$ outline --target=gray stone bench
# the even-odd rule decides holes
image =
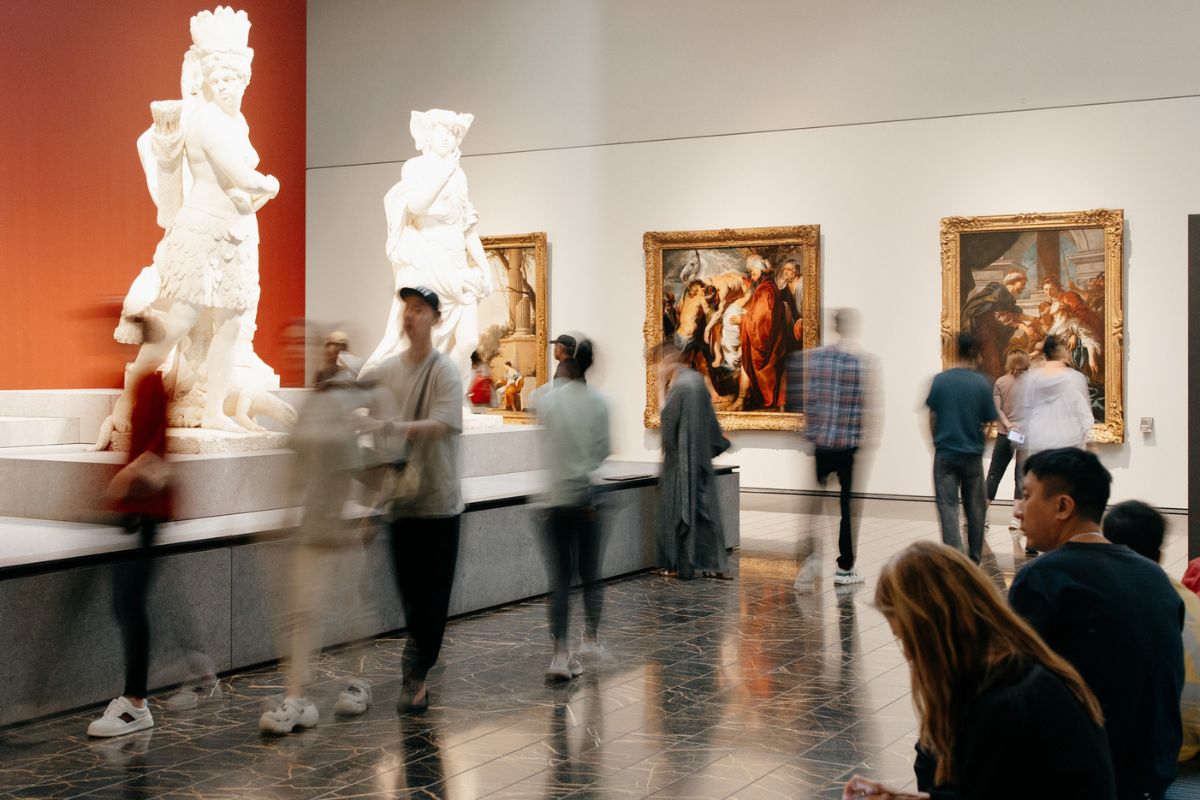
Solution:
[[[0,638],[11,645],[0,652],[0,725],[100,702],[121,691],[123,670],[119,633],[111,608],[113,568],[128,558],[135,541],[115,527],[69,521],[0,518]],[[152,633],[151,686],[162,687],[186,680],[183,653],[196,650],[207,655],[221,672],[277,659],[276,617],[296,509],[270,508],[211,516],[197,516],[163,526],[150,601]],[[544,476],[534,470],[464,478],[465,512],[451,613],[458,616],[544,594],[549,588],[541,547],[541,512],[533,502]],[[606,538],[602,575],[612,577],[644,570],[655,565],[654,533],[657,522],[657,463],[610,462],[600,486],[600,515]],[[358,592],[370,610],[370,635],[401,629],[405,624],[396,593],[386,535],[377,535],[365,546],[340,555],[362,566],[360,584],[341,583],[323,605],[330,612],[324,627],[324,645],[340,644],[346,638],[336,610],[351,606],[347,592]],[[738,473],[726,466],[718,471],[717,493],[729,548],[738,545]],[[104,464],[111,459],[75,459],[74,464]]]

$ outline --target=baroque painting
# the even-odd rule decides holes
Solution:
[[[959,331],[975,332],[981,343],[981,372],[992,382],[1003,373],[1007,355],[1018,348],[1036,357],[1046,336],[1053,334],[1068,347],[1072,366],[1086,376],[1095,426],[1092,434],[1097,442],[1120,442],[1124,436],[1121,273],[1124,211],[1103,209],[1080,212],[978,217],[950,217],[942,220],[943,298],[942,329],[944,364],[952,363],[953,336]]]
[[[820,314],[819,225],[676,232],[649,232],[644,235],[647,281],[645,337],[647,348],[645,425],[659,426],[654,350],[660,341],[673,341],[684,354],[686,363],[703,377],[724,430],[798,430],[802,424],[802,415],[784,410],[798,407],[799,386],[788,385],[786,365],[789,357],[819,342]]]
[[[479,341],[476,350],[491,375],[497,401],[492,413],[502,414],[508,422],[532,422],[532,416],[526,411],[530,394],[547,380],[547,318],[545,310],[547,273],[547,235],[541,232],[529,234],[481,237],[495,288],[479,302]]]

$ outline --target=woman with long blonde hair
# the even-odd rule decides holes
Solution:
[[[1116,798],[1111,763],[1098,702],[1075,669],[1046,645],[1033,629],[1009,608],[985,574],[954,548],[931,542],[917,542],[894,556],[881,572],[874,600],[899,640],[911,670],[913,701],[920,719],[918,749],[937,762],[932,784],[917,794],[894,791],[875,781],[855,776],[845,786],[844,798],[970,798]],[[918,773],[918,785],[928,782]]]

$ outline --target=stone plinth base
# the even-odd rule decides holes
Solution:
[[[285,448],[287,444],[288,434],[279,432],[267,432],[239,434],[196,428],[169,428],[167,432],[167,453],[193,455],[247,453]],[[130,447],[130,434],[126,432],[113,432],[110,449],[117,452],[128,452]]]

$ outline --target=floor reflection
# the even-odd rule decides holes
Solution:
[[[738,580],[681,582],[653,575],[634,576],[606,586],[607,659],[585,663],[585,674],[566,685],[548,686],[541,676],[551,653],[544,601],[539,600],[454,621],[449,627],[442,665],[434,675],[432,706],[425,716],[397,716],[403,637],[377,640],[367,652],[322,655],[313,698],[322,713],[318,728],[281,739],[264,739],[256,730],[260,706],[283,691],[283,676],[273,667],[227,676],[223,693],[203,696],[196,709],[177,712],[153,697],[157,728],[121,739],[90,743],[83,734],[92,710],[0,732],[0,800],[18,797],[361,798],[566,798],[713,797],[759,798],[840,797],[842,782],[853,772],[909,787],[915,727],[907,668],[888,627],[872,604],[873,579],[889,556],[917,537],[936,536],[933,519],[865,518],[859,536],[859,565],[868,583],[803,595],[792,591],[797,514],[743,511],[744,550],[734,560]],[[340,685],[336,676],[360,670],[372,681],[375,704],[361,719],[339,720],[331,713]],[[985,568],[1004,587],[1025,557],[1003,529],[991,530]],[[1168,556],[1178,557],[1185,544],[1179,534],[1168,542]],[[836,536],[827,520],[814,527]]]

